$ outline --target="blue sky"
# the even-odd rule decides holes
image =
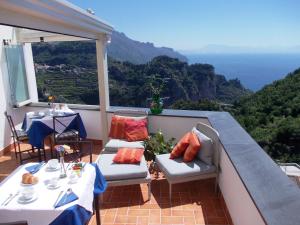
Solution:
[[[192,50],[196,51],[208,45],[239,46],[270,49],[279,47],[296,46],[300,46],[300,0],[205,0],[113,0],[71,0],[69,1],[82,8],[92,8],[97,16],[113,25],[116,30],[123,32],[132,39],[145,42],[147,41],[152,42],[157,46],[164,46],[171,47],[177,50]]]

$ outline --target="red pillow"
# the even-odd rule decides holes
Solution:
[[[183,160],[185,162],[191,162],[196,156],[200,149],[201,145],[199,140],[197,136],[194,132],[191,132],[190,136],[189,137],[189,145],[184,153]]]
[[[125,137],[127,141],[142,141],[148,138],[147,121],[146,119],[137,120],[129,119],[125,121]]]
[[[142,157],[144,152],[144,149],[140,148],[119,148],[118,151],[113,160],[114,163],[125,164],[136,164],[140,163]]]
[[[110,138],[119,139],[125,139],[125,121],[127,120],[126,118],[114,115],[113,117],[112,115],[111,126],[109,136]]]
[[[186,133],[176,145],[173,149],[170,155],[170,159],[173,159],[178,158],[182,156],[186,150],[189,144],[189,137],[191,133],[192,132],[187,132],[189,133]]]

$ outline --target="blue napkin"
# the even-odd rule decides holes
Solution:
[[[55,208],[57,208],[69,203],[74,201],[78,199],[78,196],[73,192],[72,192],[68,194],[66,192],[63,196],[55,206]]]
[[[39,171],[42,166],[43,166],[45,162],[43,160],[43,162],[33,165],[26,167],[25,168],[26,170],[32,174],[34,174]]]

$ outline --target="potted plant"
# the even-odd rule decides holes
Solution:
[[[155,161],[155,156],[161,154],[163,154],[171,152],[174,146],[174,144],[175,138],[172,138],[166,141],[162,132],[160,131],[155,134],[151,135],[148,139],[144,141],[145,155],[146,160],[149,161]]]
[[[151,81],[150,86],[152,94],[152,99],[150,105],[150,109],[151,113],[157,115],[155,114],[160,114],[163,110],[163,101],[160,95],[162,90],[164,86],[164,82],[160,82],[160,80],[154,79],[156,80],[152,80],[152,83]]]
[[[161,154],[165,154],[171,152],[173,148],[173,144],[176,138],[172,138],[166,141],[161,131],[160,131],[155,134],[151,135],[148,139],[143,142],[145,150],[144,152],[145,158],[147,161],[151,161],[151,162],[149,166],[149,171],[152,173],[156,173],[156,176],[158,176],[159,169],[156,164],[155,161],[155,156]]]

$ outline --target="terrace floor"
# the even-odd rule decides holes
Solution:
[[[214,191],[214,179],[210,179],[180,184],[173,186],[172,202],[169,202],[168,183],[161,173],[157,174],[152,174],[152,182],[151,186],[152,192],[151,200],[147,201],[148,190],[147,185],[135,185],[119,187],[109,187],[102,197],[103,201],[100,207],[101,219],[102,225],[119,224],[140,224],[144,225],[151,224],[184,224],[188,225],[193,224],[233,224],[221,194]],[[0,182],[9,175],[19,164],[17,163],[13,152],[8,152],[0,158]],[[94,144],[93,155],[93,160],[95,160],[102,150],[102,144]],[[94,215],[88,225],[96,225],[96,220]],[[88,161],[88,157],[84,157],[82,161]],[[23,149],[27,145],[22,145]],[[47,154],[50,154],[48,149]]]

